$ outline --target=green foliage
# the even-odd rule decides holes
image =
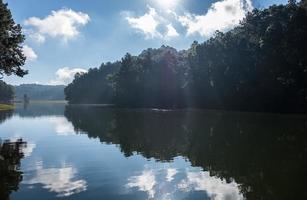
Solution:
[[[3,3],[3,0],[0,0],[0,56],[1,54],[0,61],[0,77],[4,75],[9,75],[14,74],[21,77],[28,73],[27,71],[21,68],[25,63],[26,58],[23,54],[21,44],[23,43],[25,38],[21,31],[21,27],[19,24],[15,24],[10,11],[7,6],[7,4]]]
[[[306,110],[307,101],[307,38],[305,37],[307,33],[307,10],[292,3],[285,6],[273,6],[262,11],[256,10],[248,14],[240,26],[226,33],[216,33],[215,37],[196,47],[193,53],[190,57],[191,69],[193,80],[193,88],[196,90],[194,99],[198,100],[196,105],[230,109],[235,109],[273,111],[297,111]]]
[[[87,74],[77,76],[73,83],[66,89],[66,96],[69,101],[75,103],[92,103],[94,98],[96,103],[105,103],[94,95],[104,96],[104,88],[108,88],[106,96],[113,95],[110,102],[119,106],[132,107],[155,107],[159,108],[192,107],[281,112],[307,112],[307,19],[306,0],[299,3],[292,1],[287,5],[275,5],[263,10],[255,10],[247,15],[238,27],[225,33],[217,32],[213,37],[201,44],[194,42],[188,51],[177,51],[170,47],[163,46],[158,49],[147,49],[138,56],[132,56],[128,54],[119,62],[115,63],[116,69],[102,75],[94,75],[102,69],[94,69]]]
[[[113,80],[115,92],[115,103],[120,106],[141,107],[157,107],[161,108],[168,107],[181,107],[184,103],[183,95],[185,91],[184,86],[188,80],[186,76],[187,72],[184,56],[184,52],[177,52],[174,48],[162,46],[160,49],[150,49],[143,51],[138,57],[132,57],[129,53],[121,60],[121,67],[118,73],[116,73]]]
[[[14,91],[13,86],[7,84],[3,81],[0,80],[0,102],[10,102],[14,97]]]
[[[99,69],[91,69],[86,73],[80,73],[76,74],[74,81],[65,88],[65,92],[66,98],[70,103],[99,103],[108,104],[112,103],[113,97],[113,89],[110,80],[113,74],[118,70],[120,66],[119,61],[114,63],[110,63],[102,64]]]

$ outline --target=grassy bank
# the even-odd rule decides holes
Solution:
[[[0,104],[0,111],[5,110],[9,110],[14,109],[14,106],[9,104]]]

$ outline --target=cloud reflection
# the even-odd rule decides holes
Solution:
[[[167,182],[172,182],[174,180],[174,176],[178,173],[178,170],[173,168],[169,168],[166,170],[167,172],[166,178]]]
[[[50,120],[53,125],[54,125],[55,129],[55,131],[58,135],[63,136],[71,135],[75,134],[73,125],[64,117],[51,117]]]
[[[190,191],[205,191],[211,199],[218,200],[239,200],[244,199],[242,194],[240,194],[239,187],[239,185],[234,181],[230,182],[232,183],[227,183],[226,181],[216,177],[210,176],[209,172],[187,172],[187,177],[178,184],[178,188],[187,192]]]
[[[197,191],[203,191],[205,196],[210,199],[219,200],[239,200],[244,199],[243,195],[240,193],[239,186],[235,181],[228,183],[226,181],[214,176],[210,176],[209,172],[197,171],[192,171],[194,172],[184,170],[180,172],[178,169],[170,168],[162,169],[146,169],[139,174],[141,175],[134,176],[128,179],[128,183],[126,186],[129,188],[135,188],[142,192],[146,192],[148,196],[148,199],[183,199],[188,198],[190,193]]]
[[[36,144],[34,143],[27,143],[27,145],[22,149],[22,153],[23,152],[25,157],[30,157],[32,153],[36,147]]]
[[[149,196],[149,198],[154,198],[155,194],[154,186],[156,185],[156,181],[154,172],[151,170],[144,170],[141,175],[132,177],[127,181],[129,181],[127,185],[129,188],[133,188],[136,187],[141,191],[147,192]]]
[[[42,184],[43,188],[47,189],[51,192],[56,192],[58,197],[65,197],[82,192],[87,190],[87,182],[84,180],[74,180],[77,172],[73,167],[54,168],[44,169],[43,167],[39,166],[35,173],[34,177],[27,181],[25,181],[25,184],[33,185],[36,184]]]

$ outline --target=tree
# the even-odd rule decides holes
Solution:
[[[14,74],[18,76],[22,77],[27,74],[27,71],[21,68],[25,63],[26,58],[22,50],[22,46],[21,46],[25,39],[24,35],[22,33],[22,29],[20,25],[15,23],[13,19],[10,11],[7,4],[3,3],[3,0],[0,0],[0,58],[0,77],[4,75],[9,75]]]
[[[295,5],[296,4],[296,0],[288,0],[288,3],[291,5]]]
[[[116,73],[121,65],[118,61],[114,63],[109,63],[103,64],[98,68],[91,69],[86,73],[77,73],[73,82],[68,85],[65,89],[65,98],[71,103],[92,103],[111,104],[114,96],[114,91],[111,83],[112,75]]]
[[[13,86],[7,84],[3,81],[0,80],[0,102],[6,102],[4,103],[11,101],[14,97],[14,93]]]
[[[302,0],[300,3],[301,6],[307,8],[307,0]]]

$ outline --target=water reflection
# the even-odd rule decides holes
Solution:
[[[74,167],[63,164],[63,167],[59,168],[44,168],[42,162],[38,162],[37,164],[37,168],[33,174],[32,177],[27,177],[27,179],[24,183],[32,186],[38,184],[44,185],[43,186],[43,188],[56,193],[58,197],[67,197],[87,190],[87,182],[84,180],[78,180],[76,179],[77,171]]]
[[[244,199],[242,194],[240,193],[239,186],[234,180],[227,183],[225,180],[212,176],[211,177],[209,172],[192,172],[188,171],[186,174],[186,178],[183,180],[178,184],[178,188],[184,191],[205,191],[208,196],[210,199],[221,200],[240,200]]]
[[[72,123],[76,131],[80,133],[85,133],[91,138],[99,138],[101,142],[117,144],[125,156],[129,157],[137,153],[149,159],[153,158],[159,161],[166,162],[172,161],[175,157],[180,156],[187,158],[194,166],[201,167],[204,172],[185,172],[185,178],[178,182],[178,189],[185,191],[205,191],[208,198],[219,199],[240,199],[244,198],[251,199],[300,199],[306,197],[304,187],[307,176],[306,170],[307,166],[307,118],[303,116],[240,113],[232,112],[202,111],[174,111],[164,112],[145,110],[126,110],[95,107],[81,107],[74,106],[66,108],[65,115]],[[158,180],[156,172],[149,169],[130,178],[126,186],[146,192],[151,197],[156,197],[157,191],[156,187],[167,182]],[[179,171],[170,170],[164,179],[173,181]]]
[[[63,117],[54,116],[49,118],[50,122],[54,125],[55,131],[58,135],[62,136],[73,135],[75,134],[73,125],[64,117]]]
[[[149,197],[151,199],[155,197],[155,194],[156,192],[154,188],[155,187],[157,183],[156,181],[154,172],[151,170],[145,170],[147,171],[143,171],[141,175],[135,176],[130,178],[128,181],[127,187],[131,188],[136,187],[141,191],[147,192]]]
[[[168,168],[167,170],[166,181],[168,182],[172,182],[174,180],[174,176],[178,173],[178,170],[173,168]]]
[[[13,142],[8,140],[2,141],[0,137],[0,199],[9,199],[10,194],[14,191],[17,191],[19,188],[19,184],[22,180],[23,176],[23,173],[19,170],[20,168],[20,161],[24,156],[22,149],[26,148],[26,142],[20,139],[16,141]]]
[[[27,145],[23,147],[22,151],[24,156],[25,157],[29,157],[31,156],[33,152],[36,147],[36,144],[34,143],[27,143]]]
[[[2,123],[13,116],[13,111],[11,110],[6,110],[4,111],[0,111],[0,125]]]
[[[40,103],[30,103],[25,107],[24,108],[24,104],[16,104],[15,107],[14,113],[19,116],[22,117],[32,117],[51,116],[63,116],[66,103],[51,103],[53,102],[47,103],[42,103],[44,102]]]
[[[244,199],[242,194],[240,193],[239,186],[234,180],[228,183],[226,181],[214,176],[210,176],[209,172],[204,172],[194,169],[188,169],[185,171],[178,171],[177,169],[169,168],[166,169],[146,169],[139,174],[128,179],[127,187],[132,189],[136,189],[147,193],[149,199],[193,199],[193,195],[194,195],[198,192],[202,192],[202,199],[229,200],[237,200]]]

